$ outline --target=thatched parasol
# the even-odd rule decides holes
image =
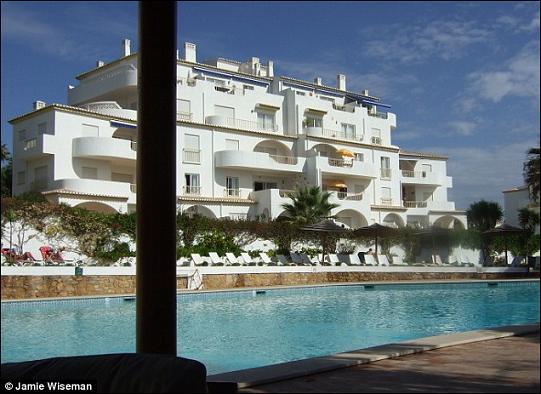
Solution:
[[[507,237],[515,235],[520,235],[525,233],[524,229],[512,226],[504,223],[500,226],[494,228],[483,232],[483,235],[489,237],[504,237],[505,261],[508,265],[507,241]]]

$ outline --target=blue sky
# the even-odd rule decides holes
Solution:
[[[503,203],[502,190],[522,184],[522,167],[528,148],[539,145],[540,128],[540,58],[539,2],[330,2],[178,2],[178,47],[186,40],[197,44],[198,60],[220,56],[241,61],[256,55],[265,63],[269,58],[275,62],[275,74],[310,80],[317,76],[323,77],[323,84],[334,85],[338,73],[346,74],[348,90],[359,91],[364,88],[392,106],[391,112],[396,113],[398,126],[393,135],[393,143],[404,149],[434,152],[449,156],[448,171],[455,183],[449,195],[462,210],[482,198]],[[32,102],[39,99],[49,103],[66,103],[67,84],[76,85],[75,75],[94,67],[97,60],[112,61],[120,56],[122,38],[131,38],[133,51],[137,49],[137,2],[1,2],[1,108],[2,142],[11,147],[11,128],[7,120],[31,110]]]

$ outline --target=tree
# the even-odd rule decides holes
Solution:
[[[2,164],[1,171],[1,197],[7,197],[11,196],[12,192],[12,159],[8,150],[5,144],[1,144],[1,160]],[[7,162],[6,166],[3,162]]]
[[[539,199],[540,189],[540,148],[531,148],[528,152],[527,160],[523,166],[523,177],[526,184],[529,187],[530,197],[533,201],[537,201]]]
[[[535,226],[540,224],[540,217],[538,213],[526,207],[518,210],[518,214],[519,222],[522,228],[528,231],[529,234],[533,234],[535,230]]]
[[[497,222],[503,218],[503,212],[501,207],[498,203],[482,200],[475,203],[471,204],[467,212],[468,223],[470,227],[482,232],[495,227]]]
[[[322,192],[319,187],[304,187],[294,191],[290,196],[293,202],[291,204],[287,203],[281,205],[285,209],[286,215],[289,219],[291,221],[301,225],[314,223],[325,217],[330,217],[331,210],[339,206],[339,204],[329,203],[329,199],[331,195],[329,192]]]

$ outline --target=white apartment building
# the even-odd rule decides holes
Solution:
[[[368,91],[354,92],[346,90],[346,75],[337,75],[336,86],[325,86],[319,77],[312,82],[274,76],[272,60],[264,63],[254,57],[244,63],[222,58],[197,63],[195,44],[185,43],[183,57],[177,60],[177,190],[179,210],[199,213],[207,216],[256,219],[276,218],[283,214],[282,204],[290,201],[287,192],[304,185],[316,185],[332,193],[331,201],[341,205],[332,212],[341,222],[354,228],[378,222],[394,226],[416,225],[420,226],[467,227],[466,215],[448,200],[447,194],[453,179],[446,174],[446,157],[427,153],[405,151],[392,144],[392,133],[396,132],[396,117],[380,99],[369,95]],[[103,211],[132,212],[135,208],[136,197],[137,81],[137,54],[130,54],[129,40],[124,40],[122,57],[108,64],[98,61],[96,68],[76,76],[78,86],[68,86],[68,105],[35,102],[33,110],[9,121],[13,126],[13,190],[15,195],[31,190],[40,191],[51,201]]]
[[[539,202],[533,201],[531,198],[528,186],[522,186],[505,190],[502,192],[504,196],[504,223],[517,227],[521,227],[519,216],[519,209],[527,208],[538,214],[540,210],[540,206]],[[537,225],[535,229],[535,233],[539,233],[539,225]]]

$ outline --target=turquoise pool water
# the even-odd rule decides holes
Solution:
[[[539,322],[539,281],[515,282],[500,282],[495,287],[484,283],[462,283],[422,285],[376,285],[373,289],[362,286],[336,286],[270,290],[256,296],[253,291],[178,295],[178,354],[204,363],[211,374],[318,356],[426,336],[512,324]],[[29,302],[3,302],[1,318],[1,363],[59,356],[125,352],[135,352],[135,303],[118,298]]]

